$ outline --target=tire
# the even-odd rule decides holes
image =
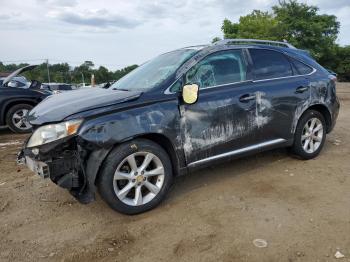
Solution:
[[[159,205],[166,195],[173,181],[172,166],[171,162],[167,153],[164,149],[154,142],[144,139],[135,139],[135,140],[121,144],[111,151],[103,165],[97,184],[99,192],[104,201],[113,209],[121,213],[132,215],[141,213],[152,209]],[[149,164],[143,170],[146,158],[151,159]],[[132,159],[135,159],[136,167],[133,163]],[[118,169],[119,173],[123,175],[116,175]],[[149,175],[152,174],[158,173],[161,175]],[[141,193],[142,198],[138,197]]]
[[[294,143],[291,149],[294,154],[305,160],[312,159],[319,155],[324,145],[326,137],[326,124],[325,120],[323,116],[320,112],[313,110],[307,110],[302,116],[299,120],[294,137]],[[316,133],[315,131],[321,126],[321,128]],[[313,121],[315,121],[313,127],[312,126]]]
[[[8,111],[6,115],[6,123],[7,125],[13,132],[18,133],[29,133],[33,130],[32,129],[31,125],[26,121],[25,116],[25,115],[34,107],[28,104],[18,104],[13,106],[8,110]]]

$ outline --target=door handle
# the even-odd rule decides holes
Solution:
[[[246,95],[242,95],[239,99],[240,102],[245,103],[250,102],[248,101],[254,100],[256,99],[256,95],[244,94]]]
[[[309,86],[301,86],[295,89],[297,90],[294,92],[298,93],[302,93],[308,90],[309,88]]]

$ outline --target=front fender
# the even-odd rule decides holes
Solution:
[[[86,152],[86,176],[88,183],[88,188],[90,192],[95,192],[95,180],[104,160],[108,154],[116,145],[140,136],[144,136],[148,134],[158,134],[167,138],[172,144],[173,148],[181,166],[185,165],[182,145],[180,133],[180,117],[177,100],[172,100],[137,108],[129,109],[125,111],[110,113],[110,114],[87,120],[83,124],[77,136],[77,142],[81,149]]]

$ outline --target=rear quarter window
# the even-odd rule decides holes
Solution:
[[[287,57],[281,53],[276,51],[260,49],[249,49],[250,54],[253,62],[253,65],[255,80],[260,80],[277,78],[284,77],[292,76],[293,74],[292,68],[290,63]]]
[[[292,63],[295,69],[297,75],[305,75],[310,74],[313,70],[313,68],[295,59],[291,58]]]

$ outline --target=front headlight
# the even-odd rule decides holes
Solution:
[[[55,124],[46,125],[38,128],[33,134],[30,138],[27,144],[27,147],[33,147],[42,145],[71,135],[74,135],[77,131],[82,122],[81,118],[80,120],[73,120]]]

